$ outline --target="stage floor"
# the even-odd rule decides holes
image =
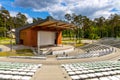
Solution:
[[[66,45],[59,45],[57,46],[50,46],[40,47],[40,51],[44,52],[43,53],[43,54],[51,50],[53,55],[57,54],[61,54],[69,52],[74,51],[74,46]]]

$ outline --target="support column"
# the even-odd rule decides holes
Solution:
[[[63,44],[62,43],[62,31],[59,31],[57,34],[57,45]]]
[[[37,48],[38,56],[40,53],[40,35],[38,31],[37,33]]]

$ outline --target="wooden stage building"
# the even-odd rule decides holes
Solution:
[[[63,43],[61,43],[62,37],[62,31],[68,29],[74,29],[75,27],[75,25],[68,23],[58,20],[52,18],[52,17],[48,17],[45,19],[43,19],[35,23],[29,24],[27,25],[16,29],[16,42],[17,44],[21,44],[26,46],[35,47],[47,46],[52,45],[59,45]]]

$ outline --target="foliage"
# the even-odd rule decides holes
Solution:
[[[71,37],[72,34],[72,37],[76,36],[75,38],[78,40],[82,39],[81,38],[96,39],[102,38],[105,37],[120,37],[120,15],[116,14],[111,14],[108,19],[107,19],[102,16],[98,18],[96,18],[93,20],[91,20],[85,16],[73,14],[66,14],[65,17],[66,21],[69,21],[67,22],[72,23],[76,25],[75,30],[71,31],[73,30],[64,30],[63,33],[63,37]]]
[[[16,50],[16,52],[32,52],[32,50],[30,49],[19,49],[21,50]]]
[[[4,52],[0,52],[0,56],[34,56],[33,51],[30,49],[22,49],[18,50],[13,50],[12,52],[10,51]]]
[[[38,21],[42,20],[42,18],[33,18],[33,23]]]
[[[4,37],[0,37],[0,45],[3,45],[10,44],[11,39],[9,38]],[[15,39],[12,39],[12,44],[15,44]]]
[[[0,37],[7,37],[7,32],[14,28],[22,27],[23,26],[27,24],[28,24],[27,19],[27,17],[23,14],[19,12],[15,17],[10,16],[10,14],[8,10],[6,10],[3,6],[0,10]]]
[[[80,14],[76,15],[75,13],[73,14],[66,14],[65,17],[66,21],[69,23],[75,24],[76,26],[74,30],[64,30],[62,35],[64,36],[62,37],[71,37],[69,38],[74,40],[75,39],[76,39],[80,41],[82,37],[83,38],[96,39],[106,37],[120,37],[120,15],[116,14],[111,14],[107,19],[102,16],[98,18],[96,18],[93,20],[92,20],[87,17]],[[27,24],[28,24],[26,15],[23,14],[19,12],[18,13],[16,16],[12,17],[9,12],[10,11],[6,10],[3,6],[0,10],[0,37],[7,37],[7,32],[14,28],[22,27],[23,26]],[[42,20],[42,18],[33,18],[33,22],[36,22]],[[72,38],[74,37],[74,39]]]
[[[20,51],[15,52],[11,52],[7,51],[9,52],[0,52],[0,56],[33,56],[35,55],[31,52],[18,52]]]
[[[67,45],[65,44],[69,44],[70,46],[70,44],[76,47],[79,47],[85,45],[83,43],[79,42],[79,39],[75,41],[76,40],[72,40],[69,38],[64,38],[64,40],[62,40],[62,44]]]

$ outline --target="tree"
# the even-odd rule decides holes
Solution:
[[[65,14],[65,18],[70,24],[71,22],[71,20],[72,18],[70,14]]]
[[[10,16],[10,14],[8,10],[7,10],[3,7],[1,8],[0,9],[0,36],[5,37],[7,37],[7,32],[13,28],[15,28],[23,26],[27,24],[28,24],[27,19],[27,17],[23,14],[19,12],[16,16],[17,17],[14,17]]]
[[[111,29],[112,35],[111,33],[112,37],[117,37],[117,33],[119,32],[119,29],[118,29],[120,25],[120,15],[116,14],[111,14],[109,18],[109,24],[111,25]]]
[[[8,10],[6,10],[3,6],[0,11],[0,15],[1,21],[0,19],[1,23],[0,21],[1,25],[2,28],[1,28],[5,38],[7,35],[8,27],[9,29],[8,23],[10,16],[10,14]]]
[[[82,15],[77,15],[73,14],[72,17],[73,21],[72,19],[72,23],[76,25],[77,26],[75,32],[77,41],[78,39],[80,44],[81,41],[80,41],[83,36],[83,32],[82,29],[83,25],[81,24],[83,24]]]
[[[99,28],[99,32],[101,32],[99,34],[102,39],[103,35],[103,32],[104,34],[103,30],[105,23],[105,18],[103,16],[99,18],[95,18],[94,20],[96,24],[96,26],[100,27]]]
[[[15,28],[24,26],[24,25],[28,24],[27,19],[27,17],[23,14],[19,12],[16,16],[17,17],[13,17],[12,19],[14,23],[14,26]]]
[[[26,24],[27,24],[27,17],[23,14],[19,13],[15,16],[17,17],[11,17],[9,11],[4,8],[3,8],[1,9],[0,10],[0,35],[4,37],[7,37],[7,32],[13,28],[15,28],[23,26]]]
[[[38,21],[43,20],[42,18],[33,18],[33,23]]]
[[[65,18],[67,21],[67,22],[71,23],[72,17],[70,14],[67,14],[66,13]],[[68,38],[69,36],[71,40],[72,35],[71,34],[71,30],[67,30],[68,34],[67,32],[68,36]]]

